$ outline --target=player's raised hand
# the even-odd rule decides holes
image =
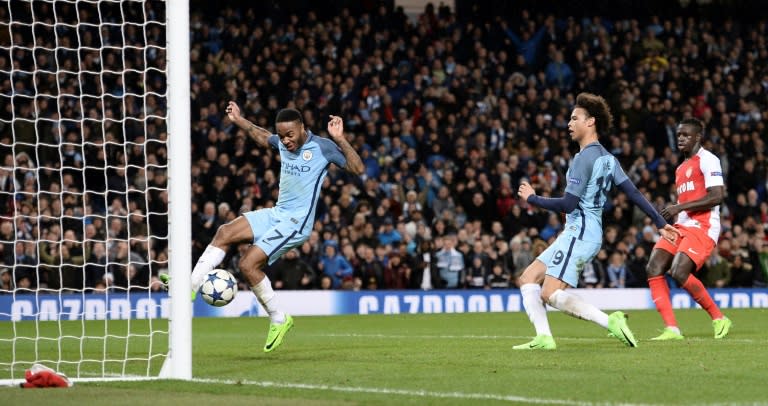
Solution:
[[[523,181],[520,185],[518,191],[518,195],[523,201],[527,201],[528,197],[532,195],[535,195],[535,192],[533,188],[527,181]]]
[[[339,140],[344,138],[343,132],[344,128],[343,125],[343,121],[341,117],[330,115],[330,119],[327,126],[327,129],[331,138],[336,142]]]
[[[235,123],[241,118],[241,114],[239,106],[233,101],[229,101],[225,111],[226,111],[227,114],[229,119],[234,123]]]

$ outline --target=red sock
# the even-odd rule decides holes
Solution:
[[[682,286],[694,299],[701,307],[705,309],[713,320],[724,317],[719,308],[713,300],[704,286],[699,279],[692,274],[690,274],[688,278]]]
[[[664,276],[662,275],[648,278],[648,281],[653,301],[666,326],[669,327],[677,327],[676,319],[674,315],[671,303],[669,287]]]

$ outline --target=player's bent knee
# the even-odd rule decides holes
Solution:
[[[649,277],[654,277],[662,275],[665,271],[664,267],[660,264],[653,261],[649,262],[649,263],[646,268],[646,275]]]
[[[252,271],[257,270],[256,264],[257,262],[255,259],[247,256],[243,256],[239,261],[238,264],[240,269],[244,272]]]
[[[263,274],[262,270],[266,264],[267,259],[258,247],[252,246],[241,258],[238,264],[242,272],[248,275],[251,275],[255,278],[260,280]]]
[[[218,228],[211,242],[211,244],[218,246],[225,246],[230,244],[227,238],[228,233],[227,232],[227,226],[226,224],[218,227]]]
[[[688,278],[690,274],[690,272],[686,270],[682,269],[674,269],[670,271],[670,275],[681,285],[685,283]]]

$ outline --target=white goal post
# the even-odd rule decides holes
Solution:
[[[190,300],[191,237],[189,0],[7,0],[0,2],[0,385],[16,385],[24,380],[24,372],[37,362],[67,375],[73,382],[192,378],[192,304]],[[170,291],[165,292],[156,277],[165,271],[171,275]]]

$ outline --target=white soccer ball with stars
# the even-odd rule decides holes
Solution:
[[[208,273],[200,289],[203,300],[210,305],[219,307],[227,305],[235,298],[237,290],[237,282],[234,276],[228,271],[221,269],[215,269]]]

